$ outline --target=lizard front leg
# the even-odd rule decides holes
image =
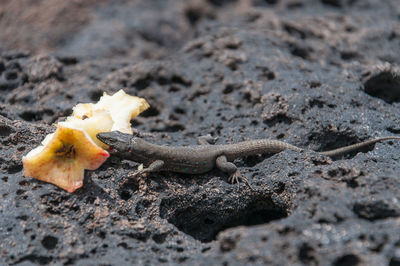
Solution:
[[[254,190],[253,188],[245,177],[241,175],[235,164],[232,164],[234,163],[228,161],[225,155],[222,155],[218,157],[217,156],[216,163],[217,168],[226,173],[230,176],[229,177],[228,181],[233,184],[236,183],[239,190],[239,186],[240,180],[244,181],[252,190]]]
[[[147,173],[155,172],[161,170],[164,165],[164,161],[160,160],[157,160],[153,162],[146,168],[144,168],[135,172],[128,174],[128,178],[134,178],[138,185],[141,191],[142,190],[147,191],[147,186],[144,179],[142,178],[143,176],[149,174]]]
[[[153,172],[160,171],[164,165],[165,164],[164,161],[160,160],[155,160],[146,168],[144,168],[133,173],[129,175],[129,177],[133,177],[140,176]]]

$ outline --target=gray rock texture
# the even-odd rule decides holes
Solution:
[[[328,158],[313,152],[333,149],[376,137],[400,134],[400,5],[398,1],[358,0],[260,0],[44,1],[17,1],[0,2],[0,264],[25,265],[37,264],[44,265],[175,265],[400,265],[400,141],[386,141],[339,158]],[[71,108],[79,102],[96,102],[104,92],[113,93],[120,89],[147,99],[152,107],[131,123],[134,128],[154,135],[149,140],[159,144],[178,145],[196,144],[196,136],[209,134],[219,138],[217,143],[232,143],[255,138],[277,139],[305,148],[305,152],[288,151],[244,158],[234,162],[256,190],[229,184],[225,174],[217,170],[198,176],[170,173],[151,174],[145,181],[147,190],[126,176],[137,167],[136,163],[112,157],[96,171],[86,171],[83,187],[72,194],[49,184],[22,176],[22,156],[40,143],[44,136],[54,130],[53,124],[71,113]]]

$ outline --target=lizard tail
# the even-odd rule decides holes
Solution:
[[[226,145],[222,145],[222,149],[223,153],[230,161],[241,157],[259,154],[272,153],[277,153],[286,150],[292,150],[300,152],[300,151],[304,150],[293,145],[280,141],[276,140],[264,139],[254,140],[246,141],[234,144]]]
[[[328,151],[323,152],[319,152],[319,154],[320,154],[332,157],[332,156],[336,156],[340,155],[357,150],[358,149],[374,144],[381,141],[395,139],[400,139],[400,137],[394,136],[389,136],[387,137],[383,137],[375,139],[369,140],[359,143],[340,148]]]

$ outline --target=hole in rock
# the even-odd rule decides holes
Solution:
[[[394,134],[399,134],[400,132],[400,128],[398,128],[394,126],[389,126],[391,127],[388,127],[385,129]]]
[[[293,1],[294,2],[288,2],[286,6],[289,9],[296,9],[301,8],[303,7],[305,3]]]
[[[354,51],[342,51],[340,55],[341,57],[341,59],[346,60],[352,60],[357,58],[358,57],[359,57],[358,53]]]
[[[24,256],[18,260],[17,260],[15,264],[21,264],[26,261],[28,261],[32,263],[33,264],[42,265],[46,265],[52,262],[53,258],[51,257],[50,257],[31,254]]]
[[[253,0],[253,5],[256,6],[274,5],[278,3],[280,1],[276,0]]]
[[[4,137],[10,135],[13,131],[11,127],[7,125],[3,124],[1,125],[0,126],[0,136]]]
[[[121,199],[125,200],[129,200],[130,199],[132,194],[130,194],[132,193],[126,190],[123,190],[119,192],[119,194],[121,198]]]
[[[173,198],[163,199],[160,206],[160,214],[162,218],[166,219],[177,227],[181,231],[202,242],[210,242],[216,239],[218,233],[227,229],[240,226],[251,226],[268,223],[272,221],[281,219],[288,216],[288,210],[286,204],[278,205],[273,202],[269,196],[259,195],[247,204],[241,205],[240,209],[236,208],[232,209],[230,205],[232,201],[221,202],[219,198],[217,203],[207,202],[203,201],[195,203],[190,203],[187,199],[177,198]]]
[[[335,7],[339,8],[343,6],[343,5],[342,1],[338,0],[321,0],[322,3],[326,5]]]
[[[102,95],[103,97],[103,92],[99,90],[95,90],[97,91],[93,91],[89,92],[89,96],[91,100],[91,101],[98,102],[101,97]]]
[[[309,102],[309,106],[312,108],[316,106],[316,107],[321,108],[323,108],[325,104],[325,102],[321,100],[317,99],[311,99]]]
[[[359,264],[360,262],[360,258],[359,260],[358,256],[351,254],[347,254],[349,255],[345,255],[335,260],[333,264],[335,266],[354,266]]]
[[[12,174],[14,174],[19,172],[23,170],[23,165],[21,164],[12,163],[10,164],[6,167],[7,173]]]
[[[151,117],[158,116],[160,112],[156,107],[154,107],[150,106],[148,109],[143,112],[140,116],[143,117]]]
[[[278,124],[285,124],[289,125],[293,123],[293,119],[286,114],[282,113],[280,113],[271,117],[265,118],[263,122],[270,127],[272,127]]]
[[[9,71],[5,72],[5,79],[8,80],[16,80],[18,77],[18,73],[15,71]]]
[[[168,90],[168,92],[177,92],[181,90],[180,87],[176,86],[171,86]]]
[[[297,43],[290,43],[289,46],[290,53],[293,55],[304,59],[307,60],[311,58],[312,49],[304,45]]]
[[[375,220],[385,219],[393,217],[399,217],[400,215],[400,211],[398,211],[393,207],[386,203],[382,201],[376,201],[374,202],[359,202],[354,204],[353,209],[354,212],[359,218],[364,219],[371,221],[377,221]]]
[[[42,114],[38,113],[40,112],[32,111],[24,111],[19,115],[23,120],[31,122],[34,121],[38,121],[42,119]]]
[[[299,28],[295,26],[290,24],[284,23],[283,28],[288,34],[296,38],[302,39],[306,39],[307,36],[305,32]],[[289,47],[290,47],[294,44],[290,44]]]
[[[400,258],[398,257],[394,257],[390,260],[389,265],[390,266],[400,266]]]
[[[106,232],[102,231],[98,231],[100,232],[97,232],[97,236],[102,239],[105,239],[106,237]]]
[[[175,113],[180,114],[186,114],[186,110],[180,107],[175,107],[174,110]]]
[[[316,260],[313,254],[315,252],[313,248],[313,247],[306,243],[303,243],[299,249],[298,256],[301,262],[308,265],[311,264],[316,264]]]
[[[160,244],[164,243],[168,235],[168,233],[157,233],[153,235],[152,238],[156,243]]]
[[[191,86],[192,82],[187,80],[184,78],[178,75],[173,75],[171,78],[171,82],[174,83],[182,85],[186,87],[187,87]]]
[[[152,83],[153,78],[149,76],[146,76],[146,77],[138,79],[136,81],[133,85],[136,89],[140,91],[141,90],[145,89],[150,86],[151,81]]]
[[[20,82],[16,81],[9,81],[1,80],[0,78],[0,90],[12,90],[18,87]],[[2,115],[5,116],[7,115]]]
[[[201,11],[198,10],[194,8],[189,8],[185,11],[185,15],[190,24],[193,26],[201,19],[202,15]]]
[[[310,88],[316,88],[321,86],[322,84],[318,81],[310,81],[309,84]]]
[[[121,199],[127,201],[125,200],[129,200],[132,196],[134,192],[138,190],[138,185],[131,179],[127,180],[129,181],[124,182],[124,184],[118,189],[118,193]]]
[[[223,94],[229,94],[233,92],[233,91],[238,87],[233,84],[227,84],[225,87],[224,91],[223,89]]]
[[[58,242],[58,239],[55,237],[50,235],[46,235],[48,236],[45,236],[41,242],[43,246],[44,247],[49,250],[54,249],[56,246]]]
[[[64,64],[65,65],[74,65],[79,63],[79,59],[77,57],[71,56],[61,56],[57,57],[57,60]]]
[[[233,3],[237,1],[238,0],[208,0],[206,1],[215,6],[221,7],[219,6],[224,6],[224,5]]]
[[[128,245],[127,243],[123,242],[120,243],[116,246],[124,248],[125,249],[131,249]]]
[[[5,70],[6,69],[4,64],[1,60],[0,63],[0,74],[2,74]]]
[[[264,153],[266,154],[254,155],[244,157],[240,160],[238,160],[235,162],[237,166],[242,166],[241,164],[243,161],[243,166],[249,167],[253,167],[270,157],[274,155],[274,153]]]
[[[366,93],[374,97],[381,98],[387,103],[400,102],[400,77],[398,74],[387,71],[383,71],[369,78],[364,84],[364,89]]]

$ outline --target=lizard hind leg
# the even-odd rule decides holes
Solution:
[[[242,176],[236,166],[236,165],[231,162],[228,162],[226,156],[222,155],[216,158],[216,165],[218,169],[228,174],[230,176],[229,177],[228,181],[233,184],[237,184],[239,191],[240,181],[241,181],[245,182],[249,187],[252,190],[254,190],[252,186],[250,184],[246,177]]]

